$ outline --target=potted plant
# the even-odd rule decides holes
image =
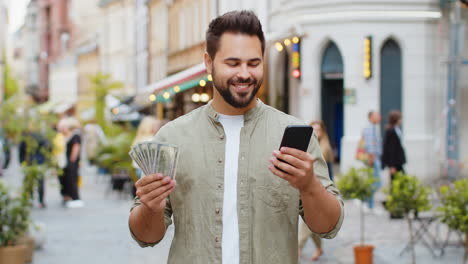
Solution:
[[[112,179],[112,188],[115,190],[122,190],[124,183],[130,179],[134,182],[136,181],[136,177],[130,156],[128,155],[134,136],[132,132],[122,132],[114,136],[109,138],[109,140],[98,149],[97,160],[97,165],[105,169],[111,173]]]
[[[455,181],[451,187],[447,186],[443,186],[440,188],[441,202],[441,206],[437,210],[441,213],[440,217],[442,222],[446,224],[452,229],[457,230],[465,234],[464,247],[464,257],[462,263],[466,263],[468,259],[468,206],[468,179],[461,179],[456,181]]]
[[[27,246],[19,243],[20,238],[26,233],[29,223],[31,206],[29,194],[23,192],[21,196],[16,198],[11,198],[8,193],[6,188],[0,180],[0,263],[17,264],[23,264],[27,259],[26,254]]]
[[[374,183],[378,180],[373,177],[373,169],[371,168],[365,167],[360,169],[352,168],[345,174],[341,176],[337,182],[337,185],[344,199],[357,199],[361,200],[360,211],[360,245],[354,247],[355,260],[356,264],[370,264],[373,260],[373,245],[365,245],[365,238],[364,234],[365,226],[365,216],[363,207],[364,201],[370,198],[375,190]]]
[[[398,172],[393,180],[390,190],[386,189],[384,191],[387,195],[386,209],[391,213],[396,214],[402,213],[408,224],[410,239],[410,247],[412,254],[412,263],[415,264],[416,260],[414,246],[414,236],[411,215],[416,217],[419,212],[427,211],[431,209],[431,205],[429,200],[429,196],[433,190],[429,187],[423,186],[417,177]]]

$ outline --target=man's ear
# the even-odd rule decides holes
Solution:
[[[212,66],[213,62],[210,56],[206,51],[204,54],[204,61],[206,69],[208,74],[211,74],[212,72]]]

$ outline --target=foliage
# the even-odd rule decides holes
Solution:
[[[410,237],[410,245],[412,256],[412,264],[416,263],[416,256],[414,248],[414,238],[412,222],[409,216],[411,212],[416,216],[420,212],[426,211],[431,209],[431,205],[429,201],[429,196],[433,190],[429,187],[423,186],[417,177],[410,175],[404,174],[401,172],[397,172],[391,186],[390,190],[384,190],[388,194],[387,196],[386,209],[395,214],[403,213],[407,220]]]
[[[129,171],[133,171],[132,161],[128,153],[130,149],[132,142],[134,138],[134,132],[125,130],[116,126],[112,126],[112,130],[115,132],[109,137],[106,143],[99,147],[97,157],[97,164],[101,167],[106,169],[111,172],[122,169],[125,169]]]
[[[386,208],[393,213],[402,213],[407,215],[412,212],[414,213],[426,211],[431,209],[431,205],[428,198],[432,191],[430,187],[423,186],[417,177],[411,175],[407,175],[400,172],[396,172],[395,178],[392,182],[392,186],[390,190],[384,190],[388,194],[387,199]]]
[[[373,177],[373,169],[368,167],[358,168],[360,169],[352,168],[345,174],[341,176],[337,182],[338,189],[339,189],[343,198],[348,199],[358,199],[362,201],[369,199],[372,195],[375,190],[374,183],[378,181],[377,179]]]
[[[464,264],[468,258],[468,179],[461,179],[456,181],[455,181],[451,187],[447,186],[442,186],[440,189],[441,201],[442,205],[436,209],[441,213],[441,221],[446,224],[451,228],[455,230],[459,230],[465,234],[465,245]]]
[[[362,201],[369,199],[372,195],[375,190],[375,187],[374,183],[378,181],[373,175],[373,168],[368,167],[364,167],[359,169],[351,168],[346,174],[341,176],[337,182],[338,189],[339,189],[343,198],[348,199],[358,199]],[[361,204],[360,213],[360,225],[361,245],[364,245],[365,237],[364,238],[365,222],[365,216]]]
[[[437,209],[441,214],[441,221],[447,224],[451,228],[460,231],[464,233],[468,233],[468,179],[462,179],[454,182],[452,187],[446,186],[441,186],[440,191],[442,205]]]
[[[122,82],[112,81],[111,75],[98,72],[94,75],[89,78],[92,84],[92,88],[95,93],[95,115],[97,122],[103,129],[107,133],[108,125],[105,119],[105,111],[106,105],[105,98],[109,91],[122,88],[123,86]]]
[[[30,196],[28,192],[23,191],[21,196],[16,198],[11,198],[8,193],[6,188],[0,180],[0,247],[12,245],[16,245],[19,239],[24,235],[28,228],[30,220],[30,213],[31,207]]]
[[[12,97],[5,101],[0,105],[0,126],[3,128],[5,136],[15,144],[21,140],[21,136],[22,132],[26,130],[26,126],[27,124],[24,109],[17,107],[23,104],[18,97]]]
[[[4,95],[4,99],[7,100],[11,98],[16,94],[17,94],[19,87],[17,80],[12,76],[10,66],[7,60],[7,56],[3,56],[4,58],[4,63],[3,76],[5,93]]]

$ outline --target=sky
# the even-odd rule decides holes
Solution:
[[[22,24],[23,24],[26,11],[27,4],[28,4],[30,0],[6,0],[6,4],[9,9],[9,33],[12,33],[19,29]]]

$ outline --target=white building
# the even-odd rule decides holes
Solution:
[[[28,3],[24,25],[24,40],[27,45],[23,50],[26,61],[25,69],[26,71],[25,87],[27,92],[32,95],[38,96],[39,88],[39,62],[40,44],[39,21],[39,9],[38,5],[37,0],[33,0]]]
[[[124,91],[129,94],[133,94],[136,90],[135,51],[135,11],[135,0],[101,0],[99,4],[102,18],[101,23],[99,44],[100,54],[100,60],[101,70],[105,73],[110,74],[114,80],[123,82],[124,86]]]
[[[2,102],[4,95],[4,82],[3,78],[4,64],[5,58],[2,56],[4,56],[4,52],[6,48],[6,44],[8,28],[8,14],[6,6],[3,0],[0,0],[0,74],[0,102]]]
[[[327,125],[330,137],[339,153],[342,171],[357,164],[354,158],[357,143],[367,122],[367,113],[371,110],[381,111],[385,124],[389,110],[400,109],[403,115],[403,137],[408,161],[406,171],[421,178],[429,178],[440,175],[445,162],[445,142],[446,118],[444,114],[447,85],[447,57],[449,26],[446,19],[447,13],[439,7],[439,0],[403,1],[354,1],[350,0],[312,1],[297,0],[285,1],[271,1],[269,32],[283,49],[279,51],[271,44],[268,49],[270,104],[283,106],[284,110],[306,121],[323,119]],[[460,70],[460,83],[462,103],[460,131],[468,130],[468,65]],[[291,77],[291,46],[285,46],[283,41],[294,36],[300,37],[300,60],[301,80]],[[364,76],[365,42],[367,37],[371,37],[371,67],[372,77],[367,80]],[[460,132],[460,159],[468,159],[468,135]],[[468,10],[464,8],[462,16],[467,20]],[[464,57],[468,58],[468,50],[465,44]]]

